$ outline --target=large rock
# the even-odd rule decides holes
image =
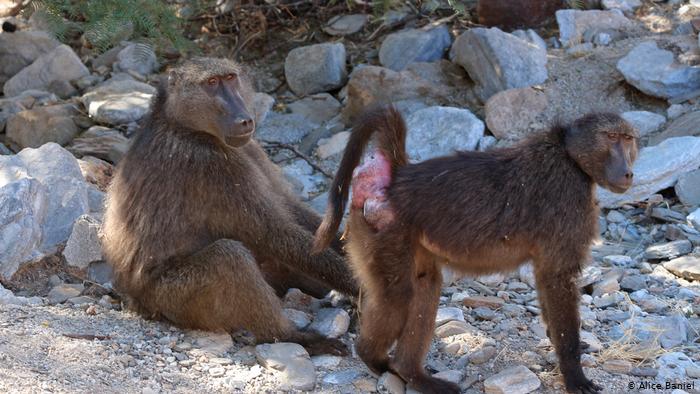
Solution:
[[[677,276],[690,280],[700,281],[700,257],[694,256],[683,256],[664,263],[663,262],[663,267]]]
[[[605,11],[601,10],[579,10],[567,9],[556,11],[556,17],[560,33],[560,41],[565,46],[572,46],[580,43],[584,41],[584,36],[593,31],[616,30],[625,30],[633,25],[621,12],[614,10]]]
[[[327,33],[334,36],[341,36],[353,34],[360,31],[370,19],[370,16],[366,14],[352,14],[348,15],[337,15],[331,18],[323,29]]]
[[[521,27],[534,27],[538,26],[550,18],[554,16],[555,11],[562,6],[562,0],[479,0],[477,7],[477,12],[480,24],[487,26],[497,26],[507,29],[511,29]]]
[[[51,51],[61,44],[58,41],[45,32],[35,31],[19,31],[11,34],[0,34],[0,60],[0,86],[16,74],[25,67],[31,64],[42,55]]]
[[[66,45],[60,45],[51,51],[39,57],[30,65],[24,68],[4,84],[3,91],[6,97],[10,97],[15,96],[28,89],[48,90],[51,85],[58,82],[67,82],[84,76],[89,75],[89,71],[71,48]]]
[[[128,148],[128,139],[122,135],[119,131],[101,126],[93,126],[76,138],[67,149],[78,157],[89,156],[93,156],[117,164],[125,154]]]
[[[637,317],[634,319],[626,319],[620,324],[612,328],[609,333],[610,337],[615,340],[625,337],[635,340],[642,344],[653,345],[659,344],[665,349],[670,349],[683,344],[688,340],[687,319],[678,313],[672,316],[658,316],[652,315],[645,317]]]
[[[99,235],[101,224],[99,220],[89,215],[81,215],[75,222],[70,236],[63,252],[65,258],[68,265],[80,268],[87,268],[91,262],[102,260],[102,253]]]
[[[458,37],[452,47],[450,57],[464,68],[477,84],[477,93],[484,102],[498,91],[516,88],[521,88],[543,83],[547,78],[547,54],[546,50],[531,42],[502,31],[497,28],[475,28],[467,31]]]
[[[397,72],[386,68],[375,66],[364,66],[353,71],[347,86],[347,101],[342,113],[345,121],[351,123],[368,107],[374,104],[396,102],[416,99],[434,105],[446,97],[445,92],[436,84],[424,79],[415,73],[407,71]]]
[[[479,119],[468,110],[459,108],[434,106],[422,109],[415,112],[406,119],[408,131],[406,144],[410,159],[414,161],[422,161],[433,157],[451,154],[457,150],[475,150],[484,132],[485,126]]]
[[[272,344],[263,344],[255,347],[256,358],[260,364],[264,367],[278,372],[277,376],[281,381],[283,389],[300,390],[311,390],[315,387],[316,377],[315,370],[307,352],[301,345],[294,343],[276,343]]]
[[[122,72],[134,71],[142,75],[147,75],[155,71],[158,66],[156,55],[151,46],[143,43],[130,43],[117,54],[117,62],[113,65],[117,71],[124,71]]]
[[[678,180],[675,186],[675,191],[677,196],[682,203],[689,206],[693,206],[700,205],[700,169],[699,169],[681,175]]]
[[[527,394],[539,388],[541,383],[538,377],[525,366],[520,365],[508,368],[488,378],[484,382],[484,388],[486,393],[491,394]]]
[[[666,121],[665,116],[646,111],[630,111],[621,114],[621,116],[637,130],[641,137],[648,135],[653,132],[658,130]]]
[[[342,105],[331,95],[327,93],[321,93],[309,96],[289,104],[288,108],[293,112],[301,115],[315,123],[320,124],[329,120],[338,115]]]
[[[700,168],[700,137],[680,137],[669,139],[655,146],[643,148],[634,166],[634,184],[625,194],[615,194],[598,186],[598,198],[601,207],[610,208],[618,207],[625,203],[642,201],[660,190],[673,186],[682,174]]]
[[[689,93],[700,89],[700,67],[683,65],[675,61],[674,55],[671,51],[660,49],[653,40],[639,44],[624,57],[618,61],[617,68],[623,75],[627,82],[646,94],[665,99],[669,99]]]
[[[289,52],[285,60],[285,76],[290,89],[296,94],[301,96],[333,90],[343,86],[347,79],[345,46],[341,43],[325,43],[295,48]]]
[[[256,128],[255,137],[260,140],[269,141],[273,141],[283,143],[298,143],[307,135],[319,125],[311,121],[303,115],[298,113],[284,114],[275,112],[271,112],[263,123]]]
[[[418,62],[430,62],[438,60],[444,56],[444,52],[450,47],[452,41],[448,29],[446,25],[441,25],[428,29],[408,29],[390,34],[385,38],[381,45],[379,52],[379,58],[380,62],[383,66],[396,71],[400,71],[406,68],[407,64]]]
[[[485,109],[485,116],[486,124],[493,135],[500,139],[517,139],[521,137],[528,131],[529,127],[546,108],[548,103],[546,95],[542,92],[531,88],[521,88],[519,89],[512,89],[500,92],[494,95],[486,102]]]
[[[649,143],[651,145],[655,145],[669,138],[687,136],[700,136],[700,129],[697,124],[700,124],[700,111],[694,111],[682,115],[672,121],[664,131],[650,138]]]
[[[58,245],[65,242],[71,233],[73,224],[78,217],[89,211],[88,186],[82,175],[76,159],[67,151],[54,143],[48,143],[37,149],[28,148],[13,156],[0,156],[0,276],[7,278],[11,277],[21,264],[48,253],[54,253]]]
[[[79,114],[77,108],[71,104],[42,107],[20,112],[9,119],[6,126],[6,131],[8,139],[20,148],[24,148],[28,147],[37,148],[48,142],[55,142],[61,145],[65,145],[72,140],[74,136],[78,134],[79,130],[78,126],[74,123],[73,118]]]
[[[81,101],[88,110],[89,115],[99,122],[114,125],[125,124],[139,120],[148,113],[152,96],[157,92],[154,87],[144,83],[128,79],[122,79],[120,80],[108,80],[94,89],[86,93],[81,97]]]

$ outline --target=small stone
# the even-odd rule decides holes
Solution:
[[[331,90],[341,87],[347,79],[345,46],[341,43],[324,43],[295,48],[288,53],[284,66],[287,83],[294,93],[302,96]]]
[[[493,346],[486,346],[482,348],[469,354],[468,358],[470,363],[477,365],[485,363],[493,359],[497,352],[497,349]]]
[[[649,246],[644,253],[644,258],[650,260],[655,260],[668,259],[688,254],[692,251],[692,244],[687,240],[679,240],[661,244]]]
[[[471,328],[472,327],[465,322],[452,320],[438,327],[435,331],[435,335],[440,338],[446,338],[450,336],[459,335],[464,334],[470,332]]]
[[[455,307],[441,307],[443,308],[438,308],[435,324],[437,328],[438,327],[448,322],[453,321],[465,322],[464,315],[463,311],[459,308]]]
[[[348,15],[337,15],[330,19],[327,24],[323,29],[326,33],[335,36],[341,36],[353,34],[360,31],[366,24],[369,20],[370,16],[366,14],[352,14]]]
[[[700,231],[700,208],[691,213],[687,218],[688,223],[689,223],[696,229],[694,230]]]
[[[61,284],[52,288],[49,292],[47,297],[50,304],[57,304],[62,303],[66,301],[70,298],[76,297],[80,295],[84,289],[84,286],[81,284]]]
[[[594,51],[594,47],[593,43],[587,42],[588,43],[577,44],[570,47],[566,50],[566,53],[574,57],[582,57],[587,55]]]
[[[486,307],[494,309],[497,309],[504,305],[505,301],[501,298],[492,296],[473,296],[462,299],[462,301],[464,306],[473,308],[482,307]]]
[[[396,71],[400,71],[406,68],[409,63],[422,62],[431,62],[441,59],[444,55],[445,50],[449,49],[451,42],[449,31],[446,25],[442,24],[428,29],[408,29],[387,35],[381,45],[379,52],[379,58],[380,62],[383,66]]]
[[[44,31],[39,31],[27,30],[25,31],[16,31],[11,34],[4,34],[0,35],[0,58],[4,59],[0,66],[0,86],[26,67],[30,65],[41,56],[47,53],[62,44],[50,34]]]
[[[315,356],[310,358],[315,367],[319,368],[330,369],[336,368],[341,362],[343,358],[337,356],[325,355]]]
[[[630,294],[630,299],[640,306],[645,312],[656,313],[662,313],[670,307],[665,303],[649,293],[647,289],[640,289]]]
[[[593,292],[592,294],[593,298],[603,296],[601,295],[612,293],[620,290],[620,287],[617,278],[613,276],[604,277],[600,282],[598,282],[593,285]]]
[[[627,275],[621,280],[620,285],[621,289],[630,292],[636,291],[647,287],[647,276],[643,275]]]
[[[622,293],[616,291],[616,292],[611,293],[598,297],[593,297],[593,303],[596,307],[601,308],[605,308],[613,306],[618,304],[624,301],[625,297]]]
[[[215,367],[210,369],[209,369],[208,373],[209,371],[210,376],[215,377],[220,377],[225,375],[226,369],[222,367]]]
[[[69,266],[81,268],[87,268],[89,264],[102,259],[102,253],[99,233],[101,225],[100,221],[89,215],[82,215],[76,221],[63,253]]]
[[[378,393],[385,394],[404,394],[406,390],[405,385],[402,379],[395,375],[389,372],[386,372],[380,376],[377,382],[376,388]]]
[[[624,15],[618,11],[586,10],[579,10],[565,9],[556,12],[556,18],[559,28],[561,43],[565,46],[572,46],[581,43],[584,39],[584,35],[587,31],[602,30],[625,30],[633,25]]]
[[[689,280],[700,281],[700,257],[696,256],[684,256],[669,261],[662,264],[664,268],[671,272],[677,276]]]
[[[683,223],[686,219],[684,215],[678,212],[674,211],[670,209],[657,207],[658,208],[653,208],[650,217],[672,223]]]
[[[463,372],[456,370],[446,370],[431,375],[436,378],[457,384],[459,384],[463,377]]]
[[[494,320],[497,316],[495,312],[491,309],[486,307],[478,307],[473,309],[473,312],[476,317],[481,320]]]
[[[362,373],[356,370],[346,370],[342,371],[332,372],[328,374],[323,378],[323,382],[327,384],[338,385],[344,385],[349,384],[356,380]]]
[[[610,10],[614,9],[618,9],[624,12],[632,12],[639,8],[642,4],[640,0],[602,0],[601,2],[604,9]]]
[[[625,255],[610,255],[602,258],[603,262],[609,265],[613,266],[624,267],[628,267],[634,264],[634,260],[630,257]]]
[[[214,357],[221,357],[233,347],[233,341],[230,334],[226,333],[213,333],[202,331],[190,331],[188,334],[193,341],[193,346],[205,354]],[[185,350],[182,346],[180,349]]]
[[[316,372],[307,352],[301,345],[294,343],[276,343],[272,344],[264,344],[255,346],[255,351],[258,362],[264,367],[279,372],[278,376],[284,388],[296,390],[313,390],[316,380]]]
[[[644,377],[653,377],[657,376],[658,372],[658,370],[654,368],[648,367],[634,367],[630,370],[629,374],[633,376]]]
[[[288,308],[283,308],[283,314],[299,329],[303,329],[308,326],[311,322],[311,316],[305,312],[294,309]]]
[[[487,394],[524,394],[529,393],[539,388],[541,383],[538,377],[526,367],[522,365],[508,368],[495,375],[488,378],[484,381],[484,389]]]
[[[616,374],[629,374],[634,366],[629,362],[630,361],[613,359],[614,360],[608,360],[603,363],[602,367],[605,371]]]
[[[328,338],[337,338],[346,333],[350,322],[350,318],[348,314],[345,310],[338,308],[321,308],[318,312],[313,322],[310,326],[310,329],[318,332]]]
[[[669,349],[681,345],[686,342],[688,338],[687,325],[687,318],[677,314],[672,316],[656,316],[638,317],[631,319],[627,316],[619,325],[615,326],[610,330],[609,335],[612,339],[617,340],[624,337],[630,337],[641,343],[655,345],[656,341],[665,349]]]

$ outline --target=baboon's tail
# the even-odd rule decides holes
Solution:
[[[359,122],[353,129],[338,170],[329,192],[327,209],[322,223],[316,232],[313,248],[313,253],[317,253],[327,248],[334,237],[340,225],[346,207],[353,171],[357,167],[368,144],[373,134],[377,134],[378,149],[391,163],[392,177],[397,168],[409,163],[405,148],[406,130],[405,122],[398,110],[392,106],[376,108],[365,113]]]

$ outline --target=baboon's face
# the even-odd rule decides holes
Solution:
[[[616,114],[592,114],[577,120],[567,136],[567,149],[585,172],[589,174],[597,184],[615,193],[624,193],[632,186],[634,177],[633,168],[638,152],[638,133],[630,124]]]
[[[208,133],[215,136],[229,145],[236,147],[244,146],[251,138],[255,129],[255,121],[249,110],[252,100],[252,93],[243,76],[242,71],[236,63],[223,59],[197,58],[184,64],[170,73],[168,80],[168,96],[166,107],[169,118],[174,119],[184,126],[194,130]]]

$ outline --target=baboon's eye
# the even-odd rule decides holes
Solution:
[[[234,74],[230,74],[226,75],[225,79],[228,80],[232,80],[236,78],[236,75]]]
[[[215,85],[217,83],[217,79],[216,77],[212,77],[208,79],[207,82],[210,85]]]
[[[627,141],[629,141],[633,140],[633,136],[625,134],[624,136],[623,134],[623,139]]]
[[[611,140],[617,140],[619,136],[617,133],[607,133],[608,138]]]

